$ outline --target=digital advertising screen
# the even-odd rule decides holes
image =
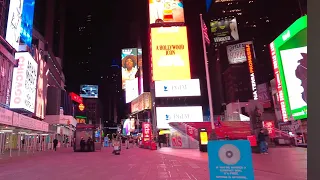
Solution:
[[[142,49],[139,48],[138,50],[138,54],[137,58],[138,62],[137,65],[138,63],[138,69],[139,85],[139,95],[143,93],[144,92],[143,79],[143,66],[142,53]]]
[[[22,19],[22,15],[24,3],[24,0],[10,0],[9,10],[7,22],[6,38],[5,38],[8,43],[14,48],[17,50],[19,50],[20,35],[21,29]]]
[[[98,98],[98,85],[81,85],[80,88],[80,97],[85,98]]]
[[[126,80],[131,80],[135,79],[136,75],[138,71],[138,49],[136,48],[128,48],[126,49],[122,49],[121,57],[122,71],[122,89],[126,89]],[[141,62],[140,66],[141,64],[142,66],[142,61]],[[142,58],[140,59],[142,60]]]
[[[136,78],[132,80],[126,80],[126,92],[125,90],[126,98],[126,103],[129,103],[139,96],[138,85],[138,78]]]
[[[291,117],[295,120],[298,120],[307,118],[307,16],[303,16],[297,20],[278,37],[270,44],[270,50],[274,68],[275,78],[277,86],[277,90],[279,94],[279,99],[282,115],[283,121],[288,121]]]
[[[237,26],[237,22],[236,18],[226,18],[222,20],[212,20],[210,23],[210,31],[213,37],[214,43],[223,43],[228,42],[235,41],[239,40],[239,34]]]
[[[244,42],[231,45],[229,45],[226,47],[227,51],[227,55],[229,63],[230,64],[237,64],[242,63],[247,61],[247,58],[245,52],[245,46],[248,44],[252,44],[252,41],[247,41],[249,42]]]
[[[184,18],[184,8],[182,0],[149,0],[149,10],[150,24],[154,24],[173,23],[184,23],[185,19]]]
[[[37,65],[37,63],[29,53],[30,52],[17,52],[16,54],[15,52],[15,57],[18,61],[18,67],[15,67],[13,71],[13,75],[11,95],[10,104],[10,108],[15,109],[23,109],[28,111],[32,113],[34,113],[35,109],[35,104],[37,88],[38,63]]]
[[[27,46],[31,47],[32,39],[33,21],[34,14],[35,0],[23,0],[24,2],[23,1],[22,17],[20,34],[20,38],[21,42],[25,43]]]
[[[155,81],[155,96],[158,97],[174,97],[201,96],[200,84],[199,79],[192,79],[188,80],[173,80],[159,81]]]
[[[174,122],[203,122],[203,115],[202,106],[181,106],[179,107],[156,107],[157,127],[159,129],[169,129],[170,127],[169,123]]]
[[[38,117],[42,119],[44,119],[46,110],[47,98],[47,91],[48,79],[46,73],[48,69],[47,64],[42,58],[39,53],[37,49],[36,52],[36,54],[40,55],[37,57],[36,58],[38,65],[38,71],[37,86],[37,90],[35,114]]]
[[[151,28],[152,63],[152,67],[153,81],[170,80],[182,80],[191,79],[189,58],[188,41],[187,34],[187,30],[185,26],[179,27],[169,27]]]

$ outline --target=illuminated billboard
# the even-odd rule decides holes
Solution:
[[[158,97],[174,97],[193,96],[201,96],[200,88],[200,84],[199,79],[192,79],[188,80],[175,80],[159,81],[155,81],[155,96]]]
[[[135,79],[136,75],[138,71],[138,64],[137,60],[138,50],[137,48],[129,48],[125,49],[122,49],[122,55],[121,53],[122,61],[122,89],[126,89],[126,80],[131,80]]]
[[[247,60],[249,70],[251,85],[253,96],[253,100],[258,100],[257,88],[255,74],[254,60],[253,45],[251,44],[246,44],[245,47],[245,53]]]
[[[237,22],[236,18],[224,18],[226,19],[218,20],[212,20],[210,23],[210,31],[213,37],[213,39],[214,43],[223,43],[228,42],[235,41],[239,40],[239,35],[237,26]]]
[[[138,62],[137,65],[138,63],[138,67],[139,75],[138,73],[139,79],[139,95],[140,95],[144,92],[143,79],[143,66],[142,53],[142,49],[138,49],[138,54],[137,58]]]
[[[37,87],[36,100],[35,115],[40,118],[43,119],[44,119],[45,114],[46,110],[47,94],[48,81],[46,72],[47,72],[48,69],[47,64],[43,59],[40,52],[36,48],[35,58],[38,64],[38,72]]]
[[[279,36],[270,44],[270,50],[273,63],[275,78],[276,81],[283,121],[288,121],[291,117],[295,120],[303,119],[307,118],[307,16],[303,16],[297,20],[290,26]]]
[[[229,45],[226,47],[229,64],[237,64],[242,63],[247,61],[247,58],[245,52],[245,46],[248,44],[252,44],[252,41],[247,41],[249,42],[244,42],[231,45]]]
[[[32,39],[33,21],[34,14],[35,0],[23,0],[24,2],[23,1],[22,17],[20,35],[20,40],[24,43],[30,47],[31,47]]]
[[[138,85],[138,78],[136,78],[132,80],[126,80],[126,92],[125,90],[126,96],[126,103],[129,103],[130,102],[139,96]]]
[[[182,0],[149,0],[149,10],[150,24],[154,24],[171,23],[184,23],[185,19],[184,18],[184,9]]]
[[[98,85],[81,85],[80,88],[80,97],[85,98],[98,98]]]
[[[23,109],[28,111],[34,113],[35,109],[35,101],[36,95],[37,81],[38,65],[31,55],[27,52],[17,52],[15,55],[15,59],[18,59],[18,67],[14,68],[13,73],[13,77],[11,95],[10,104],[10,108],[15,109]]]
[[[70,91],[69,95],[71,98],[71,100],[80,104],[83,103],[83,98],[76,94],[77,93],[71,92]]]
[[[180,27],[169,27],[151,28],[152,66],[153,81],[170,80],[180,80],[191,79],[189,58],[188,43],[187,34],[187,30],[185,26]]]
[[[169,123],[174,122],[203,122],[203,115],[202,106],[182,106],[180,107],[156,107],[157,127],[159,129],[169,129],[170,127]]]
[[[24,3],[24,0],[10,0],[9,12],[8,14],[7,25],[6,36],[6,40],[11,46],[17,50],[19,49],[20,36],[22,19],[22,15]]]

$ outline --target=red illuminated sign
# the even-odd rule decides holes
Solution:
[[[72,101],[76,102],[80,104],[83,103],[83,98],[76,94],[72,92],[70,94],[69,92],[70,98],[71,96]]]
[[[274,130],[275,126],[274,121],[268,120],[270,121],[263,121],[263,127],[267,129],[268,131],[269,137],[271,138],[275,138],[276,134],[275,133],[275,128]]]
[[[83,111],[85,108],[84,104],[81,103],[81,105],[80,103],[78,107],[80,111]]]
[[[143,138],[142,140],[144,144],[145,142],[151,140],[152,132],[152,130],[151,123],[145,122],[142,124],[142,128]]]
[[[284,98],[282,87],[280,79],[280,73],[279,71],[277,59],[275,49],[273,41],[270,45],[270,51],[273,63],[274,74],[277,88],[278,93],[279,97],[280,109],[281,109],[282,117],[283,121],[286,122],[288,121],[288,115],[287,117],[286,107],[285,103]]]

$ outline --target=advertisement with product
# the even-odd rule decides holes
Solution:
[[[136,78],[132,80],[126,80],[126,92],[125,90],[126,98],[126,103],[130,103],[133,100],[139,96],[138,83],[138,78]]]
[[[184,23],[185,19],[184,18],[184,8],[182,0],[149,0],[149,10],[150,24],[155,24],[174,23]]]
[[[47,96],[48,78],[47,73],[46,73],[48,69],[47,64],[44,59],[44,58],[38,49],[35,49],[35,60],[37,61],[38,65],[38,70],[37,89],[36,104],[35,111],[35,115],[40,118],[43,119],[44,119],[46,109],[47,101]]]
[[[142,125],[142,143],[144,144],[148,141],[152,140],[152,128],[151,123],[145,122],[143,122]]]
[[[150,110],[152,106],[151,101],[151,96],[150,92],[145,92],[138,97],[139,98],[134,99],[131,103],[131,113],[134,113],[149,109]]]
[[[215,43],[223,43],[228,42],[235,41],[239,40],[239,35],[237,26],[237,22],[236,18],[226,18],[222,20],[211,20],[210,25],[210,31],[213,37],[214,44]]]
[[[85,98],[98,98],[98,85],[81,85],[80,88],[80,97]]]
[[[253,100],[258,100],[257,88],[256,83],[255,73],[254,60],[255,59],[254,54],[253,45],[251,44],[246,44],[245,47],[245,54],[247,58],[247,61],[249,70],[251,85],[253,97]]]
[[[152,57],[152,69],[153,81],[170,80],[180,80],[191,79],[189,57],[189,56],[187,30],[185,26],[179,27],[169,27],[151,28],[151,41],[152,53],[151,51]]]
[[[203,115],[202,106],[181,106],[179,107],[156,107],[157,127],[159,129],[169,129],[170,127],[169,123],[174,122],[203,122]]]
[[[70,92],[69,94],[71,98],[71,100],[80,104],[84,103],[83,102],[83,98],[81,97],[77,94],[73,92]]]
[[[257,85],[257,90],[258,98],[259,102],[263,105],[264,108],[269,108],[273,105],[270,104],[272,103],[271,101],[272,97],[271,96],[271,92],[269,88],[269,84],[268,83],[265,83]]]
[[[245,52],[245,46],[248,44],[253,44],[252,41],[248,41],[246,42],[239,43],[237,44],[229,45],[226,47],[229,64],[237,64],[242,63],[247,61],[247,58]]]
[[[155,97],[175,97],[194,96],[201,96],[200,84],[199,79],[192,79],[188,80],[171,80],[159,81],[155,81]]]
[[[29,53],[30,52],[17,52],[15,55],[15,59],[18,59],[18,67],[15,67],[13,71],[13,75],[12,88],[11,93],[10,108],[15,109],[23,109],[28,111],[34,114],[35,108],[36,91],[37,85],[37,79],[38,65],[37,63]]]
[[[25,43],[27,46],[31,47],[32,39],[33,21],[34,14],[35,0],[23,0],[23,7],[22,11],[21,24],[20,37],[21,42]]]
[[[122,134],[126,136],[127,135],[131,135],[129,134],[135,131],[135,119],[133,118],[130,119],[125,119],[123,123],[123,125]]]
[[[20,35],[21,29],[22,19],[22,15],[24,3],[24,0],[10,0],[9,10],[7,23],[6,38],[5,38],[8,43],[14,48],[17,50],[19,50]]]
[[[294,120],[298,120],[307,118],[307,49],[307,16],[303,16],[297,20],[270,44],[270,51],[273,63],[275,77],[277,88],[279,94],[279,98],[283,120],[285,122],[292,117]]]
[[[128,80],[132,80],[136,78],[136,75],[138,71],[138,49],[136,48],[129,48],[125,49],[122,49],[121,57],[122,71],[122,89],[126,89],[126,81]],[[140,65],[142,66],[142,57]]]

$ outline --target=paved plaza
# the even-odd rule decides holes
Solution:
[[[0,159],[0,180],[83,180],[93,180],[97,179],[112,180],[182,180],[209,180],[209,175],[207,155],[196,150],[163,148],[153,151],[136,147],[129,149],[123,149],[120,155],[113,155],[110,148],[105,148],[101,151],[89,153],[74,153],[71,148],[60,148],[57,152],[49,151],[37,153],[33,155],[25,155],[18,157]],[[256,180],[305,180],[307,176],[307,149],[301,148],[288,148],[272,148],[268,155],[253,154],[253,160]]]

